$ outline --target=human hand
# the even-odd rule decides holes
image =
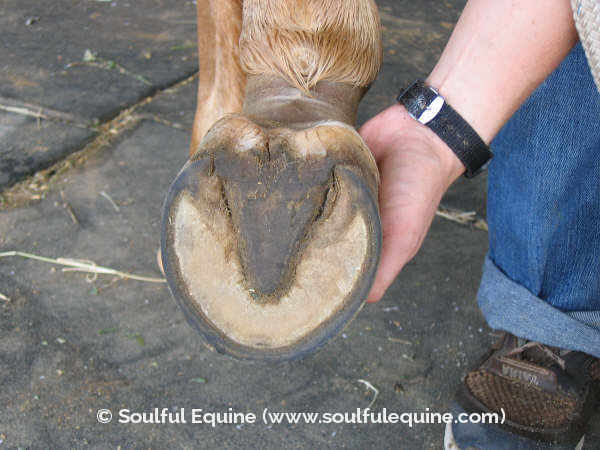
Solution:
[[[381,258],[375,281],[367,300],[369,302],[379,301],[402,267],[416,254],[424,239],[443,195],[451,184],[464,172],[465,168],[457,157],[435,133],[410,117],[402,105],[393,105],[371,119],[360,128],[359,132],[374,156],[379,168],[381,179],[379,201],[383,238]]]

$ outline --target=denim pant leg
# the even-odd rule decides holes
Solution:
[[[492,144],[495,155],[489,167],[488,214],[490,249],[484,265],[484,272],[478,295],[480,308],[491,327],[508,331],[518,336],[550,345],[576,350],[600,357],[600,97],[590,74],[582,47],[578,44],[563,62],[533,94],[504,127]]]

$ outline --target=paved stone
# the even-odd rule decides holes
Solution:
[[[197,85],[197,78],[187,83],[165,91],[160,94],[151,102],[144,105],[136,110],[136,114],[162,121],[175,127],[178,127],[191,133],[192,129],[196,103]],[[176,95],[172,95],[175,93],[176,88]]]
[[[350,412],[368,406],[373,394],[356,380],[365,379],[381,390],[375,407],[395,411],[446,410],[450,392],[463,371],[468,352],[485,346],[490,339],[472,300],[477,285],[479,265],[485,250],[486,233],[438,220],[420,255],[398,279],[381,304],[369,305],[347,329],[315,356],[299,362],[265,366],[234,361],[207,351],[194,331],[187,325],[165,286],[131,281],[111,284],[111,277],[101,277],[90,283],[83,274],[62,273],[60,269],[31,260],[0,259],[0,287],[12,301],[1,303],[0,329],[2,334],[0,403],[6,405],[2,430],[8,446],[61,448],[93,443],[97,448],[136,443],[158,447],[191,445],[195,442],[207,449],[225,441],[226,446],[301,448],[326,445],[362,448],[367,445],[384,446],[404,441],[403,449],[439,445],[441,426],[410,429],[383,425],[248,425],[241,427],[222,425],[215,429],[200,425],[163,426],[153,425],[98,424],[95,415],[97,409],[148,411],[155,407],[254,412],[261,415],[264,407],[273,411]],[[162,196],[184,161],[189,134],[146,120],[110,151],[102,153],[70,172],[39,205],[5,213],[0,224],[1,250],[16,249],[53,257],[92,258],[97,264],[158,277],[154,256],[157,243]],[[76,225],[63,205],[66,201],[78,219]],[[116,202],[118,212],[102,192]]]
[[[266,365],[237,362],[210,352],[184,320],[165,286],[133,281],[113,283],[109,276],[89,282],[84,274],[62,273],[59,268],[30,260],[6,259],[0,260],[0,287],[12,301],[0,303],[0,375],[3,416],[0,432],[8,447],[142,447],[257,448],[364,447],[439,448],[443,430],[440,425],[393,426],[348,424],[268,425],[163,425],[102,424],[96,422],[97,409],[151,411],[155,407],[176,410],[198,408],[213,412],[252,412],[261,415],[265,407],[272,411],[349,413],[369,405],[373,395],[358,379],[369,381],[381,392],[374,407],[397,412],[446,411],[453,391],[474,355],[483,352],[492,339],[473,301],[486,245],[486,233],[437,218],[420,254],[406,267],[380,304],[366,306],[357,319],[319,353],[300,362]],[[162,195],[185,160],[188,133],[146,120],[110,151],[101,153],[67,175],[39,205],[2,214],[0,250],[18,249],[53,257],[91,258],[98,264],[157,277],[155,259]],[[63,205],[66,201],[78,219],[77,225]],[[112,198],[118,209],[105,196]]]
[[[15,182],[49,166],[60,159],[66,154],[80,149],[85,143],[93,138],[97,134],[93,130],[45,120],[41,120],[20,114],[0,112],[0,189],[11,185]]]
[[[195,15],[195,1],[180,1],[174,9],[171,2],[164,0],[66,1],[41,2],[34,0],[5,0],[0,17],[0,61],[0,109],[4,106],[1,98],[10,99],[11,106],[34,105],[33,110],[48,108],[72,115],[84,124],[93,125],[113,117],[121,111],[160,89],[172,85],[197,71]],[[11,185],[29,174],[44,168],[70,153],[83,147],[94,133],[53,124],[43,124],[43,144],[29,145],[38,141],[41,133],[26,125],[19,127],[14,126],[20,119],[2,117],[1,127],[10,127],[10,136],[0,139],[0,157],[7,158],[0,169],[0,188]],[[86,54],[90,57],[96,55],[94,61],[83,61]],[[38,149],[48,147],[43,153]]]
[[[7,0],[4,5],[0,25],[4,45],[0,51],[3,67],[0,74],[4,82],[0,84],[0,95],[21,100],[77,115],[88,120],[104,120],[159,88],[170,85],[188,76],[197,70],[196,52],[195,5],[193,1],[180,1],[175,9],[170,1],[162,0],[77,1],[57,0],[50,2],[40,2],[33,0]],[[108,63],[104,69],[100,60],[84,63],[84,55],[87,49]]]

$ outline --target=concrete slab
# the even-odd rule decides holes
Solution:
[[[473,301],[485,247],[486,233],[438,220],[419,257],[402,274],[380,304],[368,306],[346,330],[318,354],[303,361],[272,366],[236,362],[208,351],[184,320],[164,285],[131,281],[113,283],[108,276],[89,282],[84,274],[62,273],[60,268],[29,260],[0,259],[0,287],[11,302],[1,302],[0,328],[3,336],[0,363],[3,387],[0,396],[4,409],[1,433],[9,447],[66,447],[88,445],[98,448],[121,445],[210,448],[225,442],[225,446],[301,448],[327,445],[352,448],[400,446],[404,448],[439,448],[442,426],[421,426],[411,429],[397,426],[346,424],[217,426],[195,425],[153,425],[99,424],[95,418],[97,409],[150,411],[153,407],[189,410],[251,412],[261,415],[265,407],[274,412],[349,412],[368,406],[374,394],[357,380],[367,380],[381,392],[374,407],[396,412],[434,410],[443,411],[471,353],[483,349],[491,340]],[[39,205],[4,213],[0,222],[1,250],[17,249],[51,257],[92,258],[97,264],[154,276],[158,275],[155,262],[162,196],[185,159],[188,133],[147,120],[114,147],[69,173]],[[74,223],[63,203],[68,202],[79,223]],[[113,200],[118,210],[102,192]]]
[[[188,77],[197,71],[195,1],[181,1],[175,9],[166,1],[66,1],[40,2],[32,0],[8,0],[3,6],[3,13],[0,17],[0,60],[4,61],[0,69],[0,106],[23,107],[34,111],[47,108],[68,114],[82,124],[91,127],[116,115],[122,110],[157,91]],[[0,125],[7,134],[0,141],[0,188],[10,186],[24,177],[45,168],[74,151],[82,148],[94,135],[94,130],[83,130],[54,123],[2,115]],[[94,61],[83,61],[94,56]]]
[[[50,2],[40,2],[33,0],[7,0],[3,6],[3,13],[0,19],[0,35],[3,45],[0,49],[0,59],[4,62],[0,71],[0,95],[77,115],[89,122],[105,120],[153,92],[187,77],[197,70],[196,50],[195,3],[191,1],[178,1],[176,9],[166,0],[77,1],[57,0]],[[98,57],[96,61],[83,61],[87,49]]]
[[[197,79],[194,79],[170,89],[165,90],[155,97],[153,101],[142,106],[136,110],[136,114],[166,123],[191,133],[192,129],[196,104],[196,98],[198,85]]]
[[[9,113],[0,111],[0,189],[7,187],[39,170],[45,169],[69,153],[78,150],[97,134],[94,130],[46,120],[41,120],[21,114]]]

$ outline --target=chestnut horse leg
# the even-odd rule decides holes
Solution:
[[[354,128],[357,106],[368,85],[374,80],[381,61],[379,19],[374,0],[244,0],[243,19],[239,29],[240,2],[212,0],[198,6],[200,71],[198,102],[190,158],[169,189],[163,212],[161,257],[170,290],[190,322],[214,349],[241,358],[272,360],[299,358],[321,346],[359,311],[371,287],[377,267],[381,243],[381,230],[378,213],[378,172],[373,157]]]
[[[197,149],[200,142],[210,127],[225,114],[241,112],[243,104],[246,79],[246,75],[242,70],[240,63],[239,41],[242,25],[242,0],[198,0],[197,5],[199,76],[198,84],[197,104],[190,146],[190,155]]]

